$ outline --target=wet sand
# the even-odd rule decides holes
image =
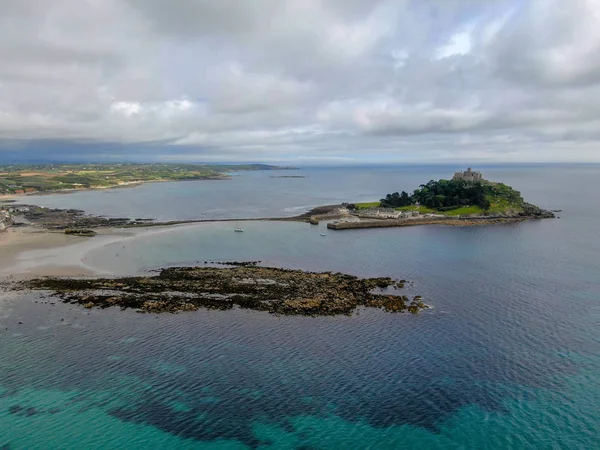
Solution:
[[[87,237],[67,235],[62,231],[46,230],[35,226],[11,227],[4,232],[0,233],[0,281],[7,278],[21,279],[45,276],[57,276],[64,277],[112,275],[112,273],[99,270],[86,264],[86,257],[89,252],[117,242],[154,234],[167,233],[179,228],[201,226],[201,224],[187,224],[141,228],[95,228],[97,235],[93,237]]]
[[[12,277],[19,278],[35,276],[83,276],[94,275],[94,270],[86,266],[82,260],[84,254],[93,248],[104,245],[128,234],[118,230],[99,230],[103,238],[96,241],[83,237],[66,235],[64,232],[43,230],[35,227],[10,227],[4,232],[0,233],[0,279]]]

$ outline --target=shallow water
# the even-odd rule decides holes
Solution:
[[[600,212],[591,189],[600,168],[536,168],[504,169],[503,179],[522,190],[528,200],[563,211],[561,219],[477,228],[425,227],[327,232],[323,238],[321,228],[297,223],[245,222],[244,233],[234,233],[232,224],[209,223],[175,228],[90,249],[84,256],[91,267],[113,273],[134,272],[171,264],[190,264],[207,260],[260,259],[267,264],[313,270],[342,271],[364,276],[387,275],[411,280],[408,292],[422,295],[434,308],[416,317],[365,310],[351,317],[319,318],[277,317],[254,311],[204,311],[175,315],[146,315],[113,309],[92,311],[36,297],[9,298],[0,303],[0,447],[9,444],[11,449],[148,448],[553,448],[598,449],[600,378],[600,245],[597,228]],[[340,193],[361,184],[348,173],[339,184]],[[130,190],[119,190],[123,202],[130,202]]]

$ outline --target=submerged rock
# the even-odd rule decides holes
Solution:
[[[70,235],[81,236],[92,237],[98,234],[94,231],[90,229],[66,229],[64,234]]]

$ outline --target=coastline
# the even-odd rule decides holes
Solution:
[[[0,194],[0,201],[12,200],[16,201],[21,198],[25,198],[28,196],[38,196],[60,194],[62,195],[88,191],[116,189],[126,188],[139,186],[148,183],[162,183],[175,182],[198,181],[205,181],[228,180],[233,177],[230,175],[224,174],[221,176],[214,176],[202,178],[177,180],[163,179],[145,180],[126,182],[108,186],[98,186],[83,188],[60,189],[56,190],[28,192],[23,194]]]

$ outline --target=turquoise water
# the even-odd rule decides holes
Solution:
[[[111,309],[90,311],[33,296],[11,297],[0,304],[0,448],[20,449],[237,448],[301,448],[588,449],[599,448],[600,408],[600,271],[599,208],[592,188],[600,173],[600,168],[498,168],[498,177],[522,190],[528,200],[562,211],[560,219],[476,228],[424,227],[333,232],[298,223],[247,222],[244,233],[234,233],[231,224],[210,223],[176,228],[108,245],[88,253],[86,263],[101,270],[118,273],[143,271],[170,264],[193,264],[207,260],[260,259],[266,264],[315,270],[338,270],[359,275],[388,275],[412,280],[407,291],[422,295],[434,308],[418,316],[394,315],[366,309],[351,317],[319,318],[276,317],[255,311],[200,311],[188,314],[155,316]],[[354,168],[337,177],[338,197],[348,195],[366,177],[388,183],[391,169],[354,178]],[[139,195],[118,190],[122,210]],[[247,196],[254,192],[255,178],[245,178]],[[321,196],[318,184],[306,198]],[[76,196],[59,196],[76,204]]]

